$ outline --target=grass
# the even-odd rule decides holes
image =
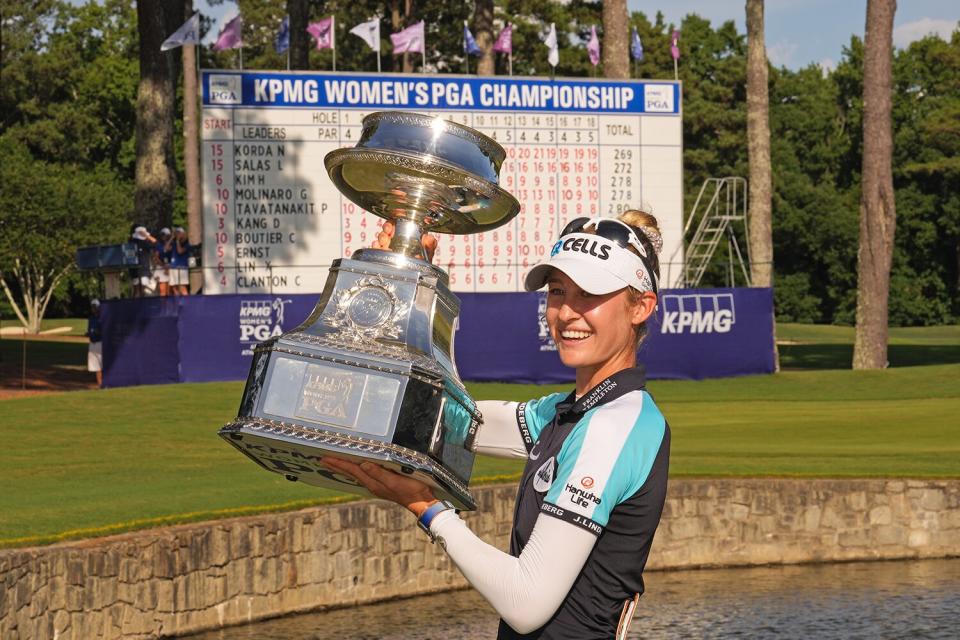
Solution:
[[[786,370],[809,369],[848,369],[852,361],[854,334],[854,328],[828,325],[809,325],[786,323],[778,323],[777,332],[782,368]],[[960,362],[960,324],[929,327],[896,327],[890,329],[888,352],[890,366],[897,367]]]
[[[212,383],[153,386],[67,393],[7,400],[0,403],[0,463],[5,486],[0,495],[0,546],[24,546],[167,524],[286,509],[345,499],[340,493],[288,482],[276,474],[267,474],[217,438],[215,429],[235,416],[243,383]],[[695,382],[653,381],[650,387],[671,423],[673,438],[671,469],[673,476],[731,475],[960,477],[960,430],[955,426],[960,408],[960,364],[864,372],[842,371],[807,372]],[[475,398],[524,399],[565,388],[476,383],[469,386]],[[475,482],[517,477],[519,462],[479,458],[474,474]]]

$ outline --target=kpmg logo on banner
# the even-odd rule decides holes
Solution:
[[[691,334],[728,333],[736,322],[734,298],[732,293],[719,293],[715,294],[664,294],[662,301],[663,313],[660,324],[662,334]]]
[[[209,102],[212,104],[242,104],[242,94],[241,77],[237,75],[211,75],[209,79]]]
[[[538,308],[537,313],[538,329],[539,351],[557,351],[556,345],[552,339],[546,319],[547,303],[546,293],[538,292]]]
[[[283,332],[284,314],[285,306],[292,301],[276,298],[272,300],[240,300],[239,320],[241,355],[253,355],[253,348],[262,341],[279,335]]]

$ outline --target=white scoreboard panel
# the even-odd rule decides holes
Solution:
[[[665,242],[661,260],[678,254],[682,239],[682,133],[679,83],[662,81],[611,81],[375,74],[204,71],[203,78],[202,159],[204,190],[204,290],[205,294],[321,292],[331,262],[372,244],[382,220],[354,205],[337,191],[324,170],[323,156],[336,149],[357,144],[363,117],[377,110],[408,110],[440,116],[474,128],[497,140],[507,152],[499,183],[521,202],[521,215],[497,230],[475,235],[442,236],[434,262],[449,272],[452,290],[464,292],[522,292],[522,278],[531,266],[544,258],[566,222],[578,216],[615,217],[620,211],[647,203],[659,219]]]

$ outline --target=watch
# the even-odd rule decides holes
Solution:
[[[436,536],[431,532],[430,525],[436,516],[443,512],[451,509],[455,510],[455,506],[449,501],[441,500],[428,507],[420,516],[417,521],[418,526],[427,534],[433,544],[436,540]]]

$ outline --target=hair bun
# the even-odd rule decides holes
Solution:
[[[648,205],[643,205],[643,209],[631,209],[623,212],[618,218],[622,222],[641,230],[650,242],[654,249],[655,253],[659,256],[663,246],[663,240],[656,217],[647,212],[650,208]]]

